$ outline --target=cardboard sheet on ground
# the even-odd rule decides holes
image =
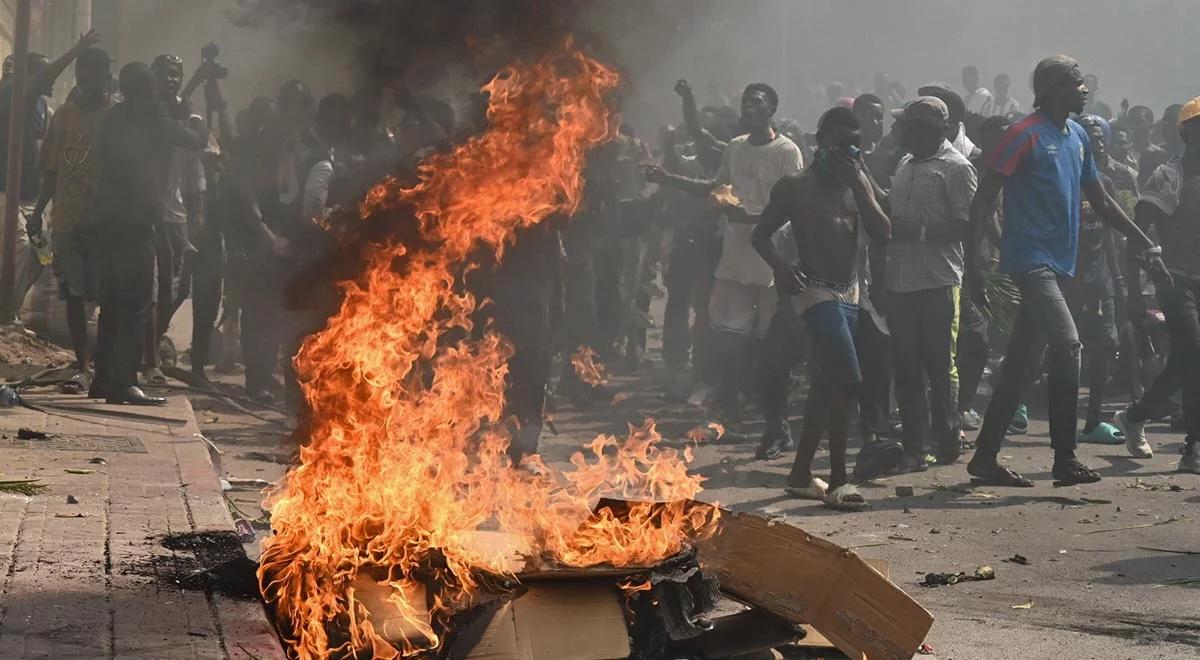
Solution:
[[[717,576],[724,592],[794,622],[809,624],[848,656],[861,660],[907,660],[913,656],[931,628],[933,618],[926,610],[855,553],[815,537],[794,526],[753,515],[725,513],[719,532],[698,544],[701,567]]]
[[[522,596],[502,605],[488,625],[479,641],[467,656],[469,660],[616,660],[629,657],[631,650],[620,593],[609,581],[573,581],[569,582],[546,582],[529,585],[529,591]]]

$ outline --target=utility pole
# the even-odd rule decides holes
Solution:
[[[8,132],[7,176],[5,184],[6,198],[4,208],[2,240],[0,247],[0,324],[10,324],[22,301],[15,301],[15,264],[20,198],[22,156],[27,93],[29,37],[31,17],[31,0],[18,0],[15,14],[13,58],[15,65]]]

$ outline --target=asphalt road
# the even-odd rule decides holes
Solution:
[[[938,658],[974,659],[1087,658],[1200,658],[1200,590],[1160,584],[1171,579],[1200,578],[1200,554],[1176,554],[1143,549],[1154,548],[1200,552],[1200,476],[1175,473],[1183,438],[1162,426],[1150,425],[1154,458],[1134,461],[1121,446],[1081,445],[1079,457],[1105,477],[1096,484],[1062,488],[1052,486],[1048,425],[1035,404],[1029,434],[1008,439],[1001,458],[1036,483],[1033,489],[974,487],[965,471],[966,453],[960,463],[919,474],[883,478],[862,487],[872,509],[859,513],[838,513],[814,502],[791,499],[781,491],[792,460],[790,455],[768,462],[753,459],[756,440],[703,442],[696,449],[695,469],[708,478],[702,498],[729,507],[778,517],[868,557],[889,560],[892,579],[935,615],[935,623],[928,639]],[[702,411],[673,401],[663,386],[667,374],[653,371],[635,378],[617,378],[610,385],[618,404],[603,403],[586,412],[563,407],[555,415],[560,435],[544,435],[543,452],[553,460],[564,460],[583,439],[600,432],[621,434],[627,424],[654,416],[664,436],[680,447],[688,430],[707,421]],[[993,566],[997,579],[938,588],[918,586],[926,572],[972,572],[980,563]],[[816,474],[827,476],[828,455],[823,448],[817,456]],[[794,432],[801,430],[799,402],[792,408]],[[896,497],[895,486],[912,486],[913,496]],[[1006,561],[1019,553],[1029,561],[1023,565]]]
[[[1160,426],[1151,426],[1155,458],[1133,461],[1122,447],[1081,446],[1080,459],[1104,474],[1101,483],[1061,489],[1051,486],[1048,429],[1035,398],[1030,434],[1009,439],[1002,454],[1004,461],[1036,482],[1034,489],[973,487],[962,464],[934,468],[926,473],[881,479],[862,488],[873,508],[863,513],[836,513],[816,503],[787,498],[781,490],[792,458],[766,462],[753,459],[755,442],[714,441],[697,445],[694,468],[708,479],[702,498],[730,507],[779,517],[863,555],[890,561],[892,579],[933,613],[936,622],[927,640],[941,659],[1126,658],[1200,658],[1200,590],[1160,584],[1169,579],[1200,577],[1200,556],[1142,549],[1155,548],[1200,552],[1200,476],[1174,473],[1183,437]],[[668,394],[668,375],[659,367],[634,377],[613,378],[608,398],[588,410],[576,410],[562,402],[554,415],[558,432],[545,431],[542,451],[550,463],[562,462],[598,433],[624,435],[628,425],[652,416],[670,445],[685,446],[687,431],[710,420],[705,413]],[[223,447],[226,476],[273,480],[281,474],[292,448],[280,427],[245,417],[216,402],[193,397],[204,433]],[[917,585],[926,572],[973,571],[979,563],[994,566],[996,580],[929,589]],[[260,516],[258,489],[246,486],[228,494],[250,518]],[[829,468],[824,448],[815,463],[819,475]],[[896,497],[895,486],[912,486],[914,496]],[[800,431],[800,401],[792,407],[795,432]],[[1028,559],[1027,566],[1005,561],[1018,553]],[[222,379],[240,383],[239,375]]]

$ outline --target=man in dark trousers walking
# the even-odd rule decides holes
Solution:
[[[121,69],[118,82],[125,101],[113,107],[99,125],[93,146],[99,173],[88,231],[97,250],[100,314],[98,324],[96,375],[89,395],[115,403],[161,406],[166,399],[147,395],[136,385],[145,329],[156,292],[155,269],[155,236],[163,217],[168,174],[174,146],[197,150],[206,146],[208,133],[203,126],[190,126],[168,115],[156,98],[154,77],[148,65],[134,61]]]
[[[1001,240],[1001,270],[1011,276],[1021,292],[1021,303],[997,388],[988,408],[968,472],[982,482],[994,485],[1028,487],[1033,483],[997,461],[1001,446],[1032,370],[1040,365],[1043,351],[1048,348],[1050,436],[1055,455],[1052,476],[1065,485],[1097,482],[1101,475],[1083,465],[1075,456],[1081,346],[1078,332],[1062,291],[1063,282],[1075,274],[1081,205],[1085,196],[1098,218],[1129,238],[1129,249],[1139,254],[1150,271],[1168,283],[1171,278],[1160,257],[1161,251],[1129,218],[1103,189],[1094,160],[1088,133],[1068,115],[1082,112],[1089,94],[1077,61],[1063,54],[1041,60],[1033,73],[1036,112],[1010,127],[990,159],[991,170],[981,179],[969,213],[974,236],[967,247],[974,252],[998,194],[1005,190],[1004,221]],[[965,260],[971,269],[969,283],[975,300],[987,309],[982,273],[973,253]]]

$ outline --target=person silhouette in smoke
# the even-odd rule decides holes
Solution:
[[[977,68],[973,65],[968,65],[963,68],[961,73],[963,85],[967,95],[965,99],[966,111],[971,114],[978,115],[985,115],[987,108],[993,103],[993,95],[988,89],[980,84],[980,75]]]
[[[207,144],[209,132],[203,125],[184,123],[185,116],[168,116],[156,97],[155,78],[149,66],[135,61],[120,69],[119,84],[124,101],[111,108],[98,127],[93,145],[99,174],[91,213],[86,222],[96,250],[100,308],[95,375],[90,396],[106,398],[109,403],[161,405],[166,399],[146,395],[136,384],[145,333],[155,295],[155,244],[166,207],[165,194],[173,147],[201,150]]]

